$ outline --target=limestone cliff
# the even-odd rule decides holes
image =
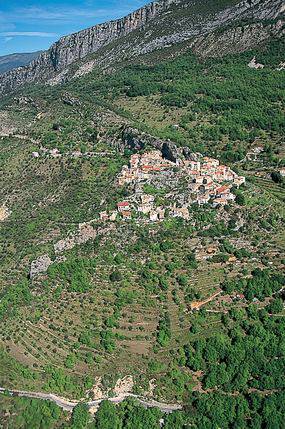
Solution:
[[[124,36],[146,24],[158,14],[169,7],[171,5],[179,2],[179,0],[164,0],[157,2],[153,2],[121,19],[116,20],[94,26],[85,30],[63,37],[40,55],[36,60],[26,67],[18,68],[4,74],[0,80],[0,92],[6,92],[19,86],[25,83],[38,82],[43,82],[51,78],[68,67],[72,63],[85,57],[89,54],[96,52],[105,45],[119,38]]]

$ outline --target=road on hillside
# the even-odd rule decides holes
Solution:
[[[128,397],[132,397],[136,399],[140,404],[146,408],[151,408],[155,407],[160,409],[163,413],[171,413],[174,411],[183,409],[180,404],[167,404],[152,400],[140,397],[133,394],[129,393],[117,397],[109,398],[104,398],[92,401],[87,402],[87,405],[89,408],[99,406],[102,401],[106,399],[115,404],[118,404],[125,400]],[[17,396],[38,399],[51,401],[55,403],[60,407],[65,410],[71,412],[75,406],[80,402],[78,401],[74,401],[59,397],[60,396],[50,393],[25,391],[10,389],[0,388],[0,393],[6,393],[12,396]]]

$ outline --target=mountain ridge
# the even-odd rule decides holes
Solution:
[[[185,42],[200,56],[212,56],[249,49],[273,37],[282,37],[284,33],[284,22],[282,18],[284,7],[282,0],[269,0],[263,3],[259,0],[247,1],[226,0],[217,5],[215,1],[203,2],[179,0],[163,0],[150,3],[122,18],[97,25],[61,38],[29,65],[6,73],[0,77],[0,93],[7,93],[25,84],[46,82],[59,83],[65,80],[71,66],[79,61],[84,61],[90,54],[96,54],[97,59],[90,67],[106,65],[108,68],[122,60],[133,58]],[[221,42],[212,48],[211,34],[225,26],[225,39],[222,35],[217,39]],[[239,29],[239,21],[249,20],[245,35],[242,28],[235,32],[235,24]],[[228,33],[227,29],[228,25],[233,26]],[[116,48],[112,52],[112,46],[115,42]]]
[[[41,51],[37,51],[37,52],[18,53],[14,53],[6,55],[0,56],[0,75],[13,69],[16,68],[25,66],[35,59],[40,55]]]

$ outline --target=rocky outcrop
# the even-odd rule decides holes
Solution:
[[[120,141],[122,142],[121,147],[122,150],[127,147],[129,149],[134,150],[138,150],[138,151],[143,149],[148,145],[160,150],[161,150],[163,145],[165,141],[155,137],[147,133],[142,132],[137,129],[128,126],[123,128],[121,137]]]
[[[77,245],[80,245],[85,243],[90,240],[95,239],[97,235],[97,231],[93,228],[93,226],[88,223],[84,224],[80,224],[78,229],[79,230],[72,234],[68,237],[57,242],[54,246],[54,250],[56,254],[69,250],[73,248]]]
[[[138,151],[144,149],[147,143],[147,139],[145,135],[141,133],[137,130],[133,128],[130,127],[126,127],[128,128],[123,129],[122,136],[122,140],[125,147],[126,145],[129,149]]]
[[[0,207],[0,222],[5,220],[10,216],[11,212],[5,204],[1,206]]]
[[[36,276],[40,274],[44,274],[48,269],[51,264],[53,263],[49,256],[47,255],[40,255],[36,260],[32,261],[29,275],[30,279],[32,279]]]
[[[121,139],[120,137],[119,141],[121,142],[120,147],[122,151],[126,148],[136,151],[144,150],[148,146],[150,146],[161,151],[163,157],[168,160],[175,163],[179,163],[181,159],[186,158],[184,159],[190,160],[197,161],[197,153],[192,153],[190,149],[186,147],[179,147],[173,142],[169,140],[163,140],[155,137],[147,133],[141,132],[137,129],[130,127],[125,127],[122,131]]]
[[[50,266],[55,263],[60,263],[66,260],[64,253],[65,252],[74,248],[75,246],[84,244],[90,240],[94,240],[98,236],[103,236],[107,234],[115,228],[114,224],[103,228],[95,228],[91,225],[92,221],[80,224],[79,225],[78,230],[71,234],[66,238],[59,241],[54,244],[54,251],[57,257],[53,260],[46,254],[40,256],[35,260],[31,262],[29,277],[31,279],[33,279],[39,275],[45,274]]]
[[[167,141],[165,143],[164,141],[162,148],[161,147],[162,156],[166,159],[174,163],[178,163],[181,156],[181,151],[180,154],[177,147],[173,142]]]
[[[244,52],[245,51],[259,46],[260,44],[265,43],[271,39],[284,37],[285,32],[283,19],[271,24],[261,23],[257,23],[245,25],[238,25],[233,28],[225,28],[223,32],[219,31],[215,32],[203,37],[198,37],[193,46],[193,51],[198,55],[202,57],[220,57],[227,54],[232,53]]]
[[[264,65],[260,63],[259,64],[256,60],[256,59],[255,55],[249,63],[248,62],[248,67],[254,69],[263,69],[264,67]]]
[[[182,149],[182,153],[186,160],[193,161],[197,162],[200,154],[198,153],[194,153],[187,147],[183,147]]]

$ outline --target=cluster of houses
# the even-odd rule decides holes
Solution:
[[[117,209],[109,213],[105,211],[100,213],[100,218],[103,222],[109,220],[114,221],[119,217],[123,219],[130,219],[136,215],[142,214],[152,222],[164,220],[166,214],[171,217],[180,217],[186,220],[190,218],[189,209],[191,204],[196,203],[199,205],[210,203],[214,207],[223,206],[235,200],[235,196],[231,191],[234,185],[237,188],[245,182],[245,178],[238,175],[227,166],[221,165],[217,159],[202,156],[195,153],[195,160],[180,160],[175,163],[163,158],[161,151],[154,150],[149,152],[141,154],[133,154],[130,159],[129,165],[123,166],[117,180],[119,186],[132,185],[135,189],[134,194],[126,201],[118,202]],[[156,206],[154,196],[144,192],[142,184],[163,184],[167,188],[174,184],[173,188],[165,197],[166,202],[165,206]],[[177,180],[184,178],[187,184],[181,195],[181,191],[177,190]],[[183,203],[180,202],[182,197]]]
[[[122,186],[130,183],[149,180],[154,173],[158,173],[168,169],[173,168],[176,164],[163,158],[161,152],[157,150],[141,154],[132,154],[130,161],[129,166],[123,166],[122,170],[118,178],[118,185]]]
[[[213,158],[204,157],[199,161],[184,161],[185,170],[188,176],[192,181],[189,186],[193,194],[193,202],[196,202],[200,205],[211,202],[214,207],[225,205],[229,202],[235,200],[235,196],[231,191],[234,184],[237,188],[245,182],[245,177],[239,176],[232,170],[228,166],[220,165],[219,161]]]

